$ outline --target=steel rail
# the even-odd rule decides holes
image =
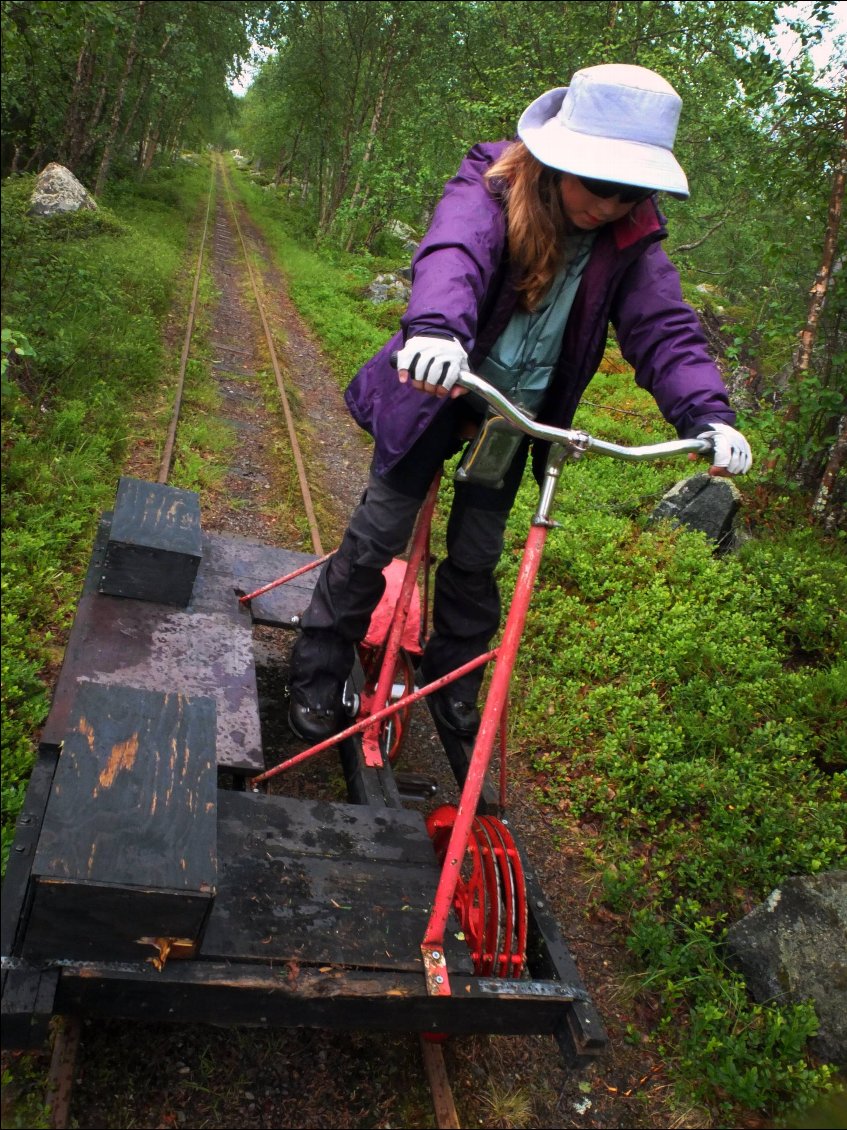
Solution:
[[[303,459],[286,390],[271,331],[265,312],[243,234],[231,195],[225,166],[219,155],[216,158],[235,227],[241,243],[244,259],[266,340],[286,421],[288,432],[314,551],[319,557],[324,554]]]
[[[193,289],[186,327],[178,374],[176,395],[170,424],[157,480],[161,485],[167,483],[170,472],[178,424],[181,411],[188,357],[193,333],[203,261],[207,237],[211,207],[214,191],[214,182],[215,170],[213,165],[211,172],[205,219],[195,274]]]

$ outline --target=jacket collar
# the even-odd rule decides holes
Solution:
[[[624,251],[645,238],[660,233],[659,238],[664,238],[667,233],[664,226],[663,218],[659,213],[653,198],[648,198],[612,226],[612,232],[617,250]]]

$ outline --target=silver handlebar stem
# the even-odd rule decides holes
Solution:
[[[498,390],[480,377],[466,371],[459,374],[458,383],[461,387],[474,392],[515,429],[535,439],[551,444],[537,509],[532,520],[532,525],[550,527],[556,524],[550,517],[563,463],[569,457],[578,458],[587,451],[592,451],[625,461],[638,462],[686,453],[707,454],[713,450],[710,441],[698,439],[669,441],[657,444],[628,447],[597,439],[583,431],[558,428],[538,423],[523,413]]]
[[[584,431],[557,428],[539,423],[524,414],[497,389],[481,378],[467,371],[462,371],[457,382],[460,386],[476,393],[504,418],[520,431],[535,439],[564,447],[570,452],[578,455],[588,451],[592,451],[626,461],[639,462],[686,453],[709,454],[714,449],[711,441],[700,439],[679,439],[656,444],[628,447],[597,439]]]

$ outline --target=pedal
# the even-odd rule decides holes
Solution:
[[[438,783],[436,778],[421,774],[409,772],[395,772],[394,777],[400,795],[406,799],[423,801],[428,800],[435,796],[438,790]]]

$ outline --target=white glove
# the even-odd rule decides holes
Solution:
[[[709,424],[707,430],[698,434],[697,438],[712,440],[714,447],[712,463],[714,467],[725,469],[729,475],[745,474],[752,465],[752,453],[748,442],[743,435],[732,427],[721,422]]]
[[[397,370],[408,370],[411,380],[425,384],[425,391],[432,392],[441,387],[448,392],[453,388],[461,371],[466,371],[468,367],[468,358],[466,352],[455,338],[448,339],[426,336],[414,336],[408,340],[397,356]]]

